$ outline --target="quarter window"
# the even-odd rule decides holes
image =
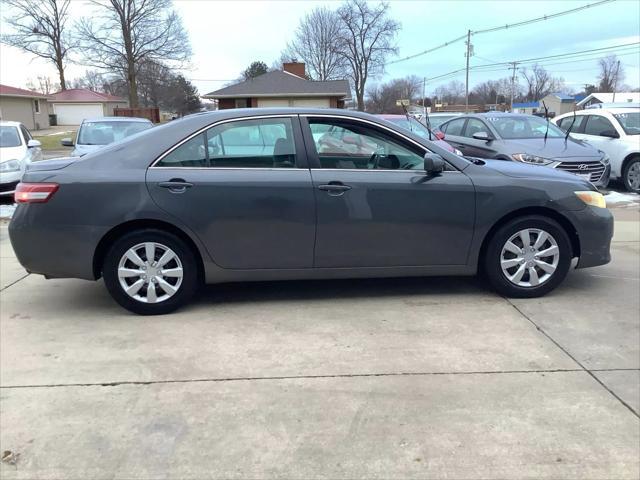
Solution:
[[[178,147],[158,162],[157,166],[172,167],[248,168],[296,168],[296,158],[291,118],[272,118],[270,119],[242,120],[224,123],[213,127],[200,134]]]
[[[589,135],[602,136],[602,133],[608,131],[615,131],[614,127],[608,119],[599,115],[587,115],[588,120],[584,129],[584,134]]]
[[[464,125],[466,118],[462,118],[460,119],[456,119],[449,122],[441,126],[441,130],[448,135],[461,136]]]
[[[423,154],[401,143],[393,137],[373,128],[354,122],[320,119],[310,119],[309,124],[321,168],[375,170],[415,170],[424,168]]]

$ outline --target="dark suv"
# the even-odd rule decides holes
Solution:
[[[501,113],[492,112],[488,113],[468,115],[450,120],[439,127],[446,135],[447,142],[461,151],[465,156],[515,161],[554,168],[576,174],[601,188],[607,186],[610,174],[609,158],[606,154],[579,140],[572,138],[552,123],[542,118],[530,115]]]

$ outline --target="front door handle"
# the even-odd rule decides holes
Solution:
[[[353,187],[344,184],[340,182],[330,182],[327,184],[322,184],[318,186],[319,190],[328,192],[329,195],[335,196],[339,196],[343,194],[347,191]]]
[[[173,193],[182,193],[186,191],[186,189],[193,187],[193,184],[185,181],[184,179],[177,179],[175,178],[168,181],[158,183],[159,187],[168,189]]]

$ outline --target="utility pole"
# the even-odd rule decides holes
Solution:
[[[425,100],[425,95],[426,81],[426,77],[423,77],[423,81],[422,98],[423,115],[423,119],[425,119],[426,119],[426,113]],[[425,120],[425,124],[426,122],[426,120]]]
[[[468,30],[466,46],[466,71],[465,94],[465,113],[468,113],[469,109],[469,70],[471,50],[471,44],[470,40],[471,36],[471,30]]]
[[[511,80],[510,103],[510,112],[513,113],[513,103],[515,88],[516,67],[516,62],[512,62],[512,67],[513,71]]]
[[[615,101],[615,98],[617,87],[619,70],[620,66],[620,62],[619,60],[617,61],[615,77],[613,88],[613,94],[612,103],[616,102]]]

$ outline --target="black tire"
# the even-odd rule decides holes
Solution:
[[[623,170],[622,175],[623,182],[625,187],[628,191],[636,193],[640,193],[640,188],[634,188],[631,184],[629,176],[630,171],[632,166],[640,163],[640,156],[635,156],[628,161],[625,165]]]
[[[482,271],[494,289],[503,296],[517,298],[531,298],[543,296],[557,287],[565,278],[570,267],[572,256],[571,244],[567,234],[560,224],[554,220],[543,216],[531,215],[513,219],[499,228],[488,241],[484,257],[481,261]],[[503,272],[501,266],[501,256],[502,250],[508,240],[523,229],[537,229],[545,231],[555,239],[559,252],[558,262],[555,272],[544,282],[537,286],[519,286],[509,280]]]
[[[185,242],[178,237],[168,232],[156,229],[142,229],[126,234],[114,242],[106,255],[103,267],[103,278],[109,292],[116,302],[126,309],[134,313],[144,315],[158,315],[170,313],[188,302],[197,291],[200,283],[198,271],[198,266],[194,252]],[[127,294],[120,283],[118,272],[119,263],[127,251],[136,245],[147,242],[153,242],[169,248],[176,254],[182,266],[183,274],[181,283],[175,293],[165,300],[154,303],[145,303],[135,299]]]

